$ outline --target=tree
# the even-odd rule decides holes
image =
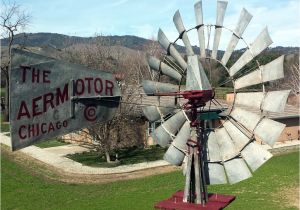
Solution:
[[[284,66],[285,72],[285,79],[284,83],[281,84],[281,87],[291,89],[291,94],[297,96],[299,93],[300,84],[299,59],[299,54],[291,54],[285,56],[285,62]]]
[[[148,43],[144,45],[142,49],[146,52],[147,56],[152,56],[157,58],[161,60],[163,59],[163,55],[164,51],[157,41],[156,41],[154,37],[152,37],[150,41]],[[151,78],[151,80],[156,80],[159,74],[158,72],[153,71],[149,68],[148,67],[148,71]]]
[[[290,104],[299,106],[299,98],[300,80],[299,59],[299,55],[300,54],[296,53],[295,54],[291,54],[285,55],[284,62],[284,78],[277,80],[276,80],[269,82],[268,87],[271,90],[280,90],[287,89],[291,90],[290,94],[290,98],[288,101]]]
[[[92,141],[92,147],[101,154],[105,154],[107,162],[111,162],[110,155],[114,149],[142,144],[143,136],[144,130],[139,130],[136,125],[137,123],[133,113],[137,107],[136,105],[139,101],[139,82],[142,77],[143,73],[146,69],[145,60],[140,61],[142,57],[144,58],[144,53],[140,51],[138,52],[125,48],[119,45],[110,46],[109,41],[107,37],[97,36],[89,44],[78,44],[74,43],[69,45],[64,51],[65,52],[63,58],[72,62],[85,65],[91,68],[107,71],[115,74],[122,75],[123,80],[119,82],[122,98],[122,102],[119,106],[116,114],[114,118],[107,122],[97,123],[80,131],[83,134],[87,134]]]
[[[5,78],[5,83],[6,91],[4,119],[5,121],[9,121],[9,77],[11,66],[11,61],[12,57],[11,53],[11,49],[13,45],[14,38],[16,33],[24,29],[29,23],[30,19],[30,15],[23,10],[20,5],[15,2],[11,3],[13,4],[9,4],[3,0],[2,5],[2,9],[0,17],[1,19],[1,26],[3,29],[3,31],[1,35],[3,38],[7,38],[9,39],[8,48],[8,54],[6,58],[1,53],[1,73]]]
[[[289,88],[290,86],[291,92],[294,95],[298,95],[299,93],[300,85],[300,81],[299,66],[299,62],[298,64],[294,64],[289,67],[291,69],[289,70],[290,74],[288,84]]]

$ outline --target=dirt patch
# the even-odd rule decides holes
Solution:
[[[116,181],[121,180],[127,180],[132,179],[143,178],[147,176],[150,176],[174,171],[179,170],[178,167],[170,166],[166,166],[147,169],[132,172],[128,173],[110,174],[106,175],[95,175],[77,174],[65,172],[58,169],[45,163],[31,157],[23,153],[18,151],[14,152],[11,152],[10,148],[1,144],[1,155],[7,157],[11,160],[18,164],[32,175],[49,180],[70,183],[107,183]]]
[[[297,207],[295,208],[300,209],[299,198],[300,187],[298,186],[292,186],[294,187],[290,187],[282,188],[278,194],[276,194],[276,199],[278,199],[282,200],[285,205],[285,206],[290,207]]]

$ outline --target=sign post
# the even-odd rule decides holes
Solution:
[[[13,52],[12,69],[10,73],[10,97],[11,101],[10,114],[11,128],[12,150],[20,149],[33,144],[38,141],[48,139],[71,132],[80,128],[87,127],[93,123],[107,121],[112,119],[117,108],[121,97],[121,93],[113,74],[107,73],[102,71],[89,69],[83,66],[72,64],[22,50],[14,49]]]

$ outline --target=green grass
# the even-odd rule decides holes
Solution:
[[[138,147],[134,147],[121,149],[117,151],[112,152],[112,160],[116,159],[115,158],[115,153],[119,154],[118,155],[118,162],[111,163],[107,163],[106,160],[105,156],[94,151],[92,151],[67,155],[67,157],[77,162],[79,162],[85,165],[97,167],[113,167],[121,165],[126,165],[131,164],[151,161],[160,160],[162,159],[166,149],[158,146],[153,146],[151,147],[146,149]]]
[[[1,113],[0,116],[0,123],[1,121],[0,129],[1,127],[0,132],[10,132],[10,128],[9,123],[3,123],[3,117]]]
[[[233,88],[227,87],[218,87],[216,88],[215,89],[215,98],[220,99],[224,99],[224,100],[226,99],[226,95],[227,93],[231,93],[233,92]]]
[[[64,142],[58,139],[52,139],[50,140],[39,142],[35,144],[34,145],[41,148],[45,148],[54,147],[66,145],[70,144],[71,143]]]
[[[5,97],[6,93],[6,92],[5,88],[0,88],[0,97]]]
[[[172,193],[183,188],[184,178],[181,171],[133,180],[127,181],[119,181],[114,183],[104,184],[69,184],[47,180],[47,179],[40,176],[16,163],[9,157],[2,152],[2,157],[1,162],[2,166],[1,207],[2,210],[11,209],[36,209],[51,210],[67,209],[78,210],[76,209],[89,210],[98,209],[113,210],[119,209],[126,210],[144,210],[153,209],[153,205],[160,200],[168,198]],[[281,193],[283,188],[299,186],[299,152],[286,155],[273,157],[270,161],[255,172],[254,177],[240,183],[233,185],[226,185],[209,187],[209,192],[219,193],[232,194],[237,196],[236,200],[226,209],[231,210],[252,210],[297,209],[287,207],[282,197],[278,196]]]

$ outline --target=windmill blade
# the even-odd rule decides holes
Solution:
[[[179,89],[179,87],[180,86],[167,83],[157,82],[149,80],[143,80],[142,84],[144,91],[147,95],[151,95],[161,93],[166,93],[177,92]]]
[[[148,59],[148,63],[149,65],[152,69],[162,73],[163,74],[168,76],[174,79],[179,82],[180,82],[182,78],[181,74],[177,72],[177,71],[158,59],[152,56],[151,55]]]
[[[283,78],[284,76],[283,64],[284,62],[284,57],[283,55],[265,65],[261,66],[262,67],[250,73],[241,77],[236,80],[234,85],[236,90],[246,87],[266,82]]]
[[[290,90],[285,90],[281,91],[272,91],[268,92],[265,94],[262,92],[256,92],[238,93],[236,94],[235,103],[238,104],[264,110],[264,111],[279,112],[283,112],[284,110],[287,99],[290,92]]]
[[[154,122],[160,119],[164,116],[170,113],[174,112],[175,108],[176,110],[175,103],[175,98],[173,97],[168,100],[165,102],[161,102],[158,97],[157,97],[155,101],[157,102],[157,105],[150,106],[146,106],[142,107],[142,110],[147,119],[151,122]]]
[[[240,123],[244,126],[250,131],[253,131],[257,125],[260,120],[260,116],[251,112],[249,112],[243,109],[235,107],[231,113],[230,116],[234,118],[234,120],[235,120]]]
[[[173,20],[173,21],[176,27],[179,34],[180,34],[180,38],[181,38],[186,48],[186,51],[187,55],[194,55],[194,50],[193,52],[192,45],[190,43],[189,39],[187,35],[187,33],[182,20],[179,10],[178,9],[174,15]]]
[[[273,147],[275,143],[279,137],[286,126],[286,125],[275,121],[270,119],[264,118],[257,126],[254,131],[255,135],[256,135],[263,141],[267,144]]]
[[[240,123],[252,132],[265,143],[271,146],[273,146],[285,127],[285,124],[280,123],[269,119],[263,118],[263,119],[258,115],[239,108],[235,107],[230,116]]]
[[[172,139],[178,131],[182,126],[185,121],[186,121],[186,117],[184,113],[183,112],[185,111],[180,111],[178,112],[163,123],[156,129],[151,134],[152,137],[160,146],[165,147],[172,141]]]
[[[220,148],[218,144],[217,139],[215,132],[211,131],[204,134],[204,138],[203,138],[207,145],[206,158],[206,162],[204,165],[204,171],[206,174],[206,183],[211,185],[214,184],[225,184],[228,182],[227,181],[223,165],[216,162],[221,162],[222,160]],[[215,162],[216,163],[211,163],[211,162]]]
[[[203,18],[202,5],[202,1],[198,1],[200,2],[195,3],[194,8],[196,21],[197,27],[196,25],[197,30],[199,43],[200,49],[200,57],[204,58],[206,57],[205,48],[205,42],[204,29]]]
[[[168,149],[166,153],[164,155],[163,159],[173,165],[177,166],[181,166],[185,156],[185,153],[184,153],[173,145],[171,143],[171,145]]]
[[[180,67],[184,70],[187,68],[187,64],[183,58],[180,54],[175,48],[171,42],[170,44],[170,42],[164,33],[161,29],[159,29],[158,34],[158,41],[163,48],[176,60]]]
[[[254,107],[255,108],[260,109],[261,104],[264,98],[264,93],[262,92],[245,92],[247,93],[240,92],[242,93],[237,93],[234,100],[235,102],[235,104],[242,105],[250,107]]]
[[[242,128],[239,128],[230,121],[228,119],[223,125],[225,128],[230,137],[234,144],[237,151],[241,151],[245,146],[246,145],[248,144],[250,140],[248,136],[247,136],[243,133]]]
[[[253,172],[256,170],[268,160],[273,156],[271,153],[266,150],[260,145],[254,142],[253,142],[249,144],[242,150],[241,154],[244,159],[247,163],[247,164]]]
[[[241,155],[251,169],[253,171],[254,171],[262,165],[269,159],[273,156],[272,155],[260,145],[254,142],[249,143],[251,140],[243,131],[231,122],[230,121],[226,121],[223,125],[226,129],[235,145],[236,148],[240,151],[241,151]]]
[[[224,65],[226,65],[233,51],[238,43],[244,32],[246,28],[251,20],[253,16],[245,9],[243,7],[243,10],[242,10],[236,27],[230,41],[222,58],[221,63]]]
[[[210,85],[209,81],[203,68],[197,56],[195,55],[191,56],[188,56],[188,66],[187,73],[186,86],[186,90],[210,90],[212,89]]]
[[[211,57],[214,59],[218,58],[217,57],[218,48],[221,36],[223,23],[226,10],[228,2],[224,1],[218,1],[217,4],[217,16],[215,30],[214,40],[212,53]]]
[[[268,92],[265,97],[262,104],[262,109],[266,111],[277,112],[284,112],[285,107],[288,96],[289,96],[290,90],[284,90],[282,91],[276,91]]]
[[[205,170],[204,170],[206,174],[206,183],[210,185],[219,184],[224,184],[228,183],[227,181],[225,172],[224,167],[221,163],[205,163]]]
[[[169,148],[168,149],[164,156],[164,160],[165,160],[171,164],[174,165],[178,166],[182,165],[185,155],[185,151],[187,150],[187,141],[190,137],[190,123],[187,121],[186,121],[181,128],[178,133],[176,137]]]
[[[179,131],[174,140],[172,144],[177,148],[183,151],[186,151],[187,149],[187,141],[190,137],[190,123],[189,121],[185,121],[185,122]]]
[[[238,71],[248,63],[255,57],[268,47],[270,45],[273,43],[269,35],[269,33],[267,27],[266,27],[258,36],[255,40],[249,47],[249,49],[247,49],[237,61],[229,70],[229,72],[230,76],[231,76],[235,75]]]
[[[207,157],[207,161],[212,162],[221,162],[222,160],[221,151],[219,145],[217,141],[217,138],[215,132],[212,131],[207,134],[205,134],[206,136],[204,138],[207,143],[207,154],[206,152]]]
[[[216,137],[220,150],[223,162],[224,161],[226,161],[235,157],[239,154],[239,152],[236,148],[231,138],[224,127],[223,127],[219,129],[216,129]]]
[[[224,163],[224,165],[228,179],[229,183],[232,184],[236,183],[251,177],[252,176],[251,173],[246,164],[242,158],[236,158],[234,159],[233,159]]]

